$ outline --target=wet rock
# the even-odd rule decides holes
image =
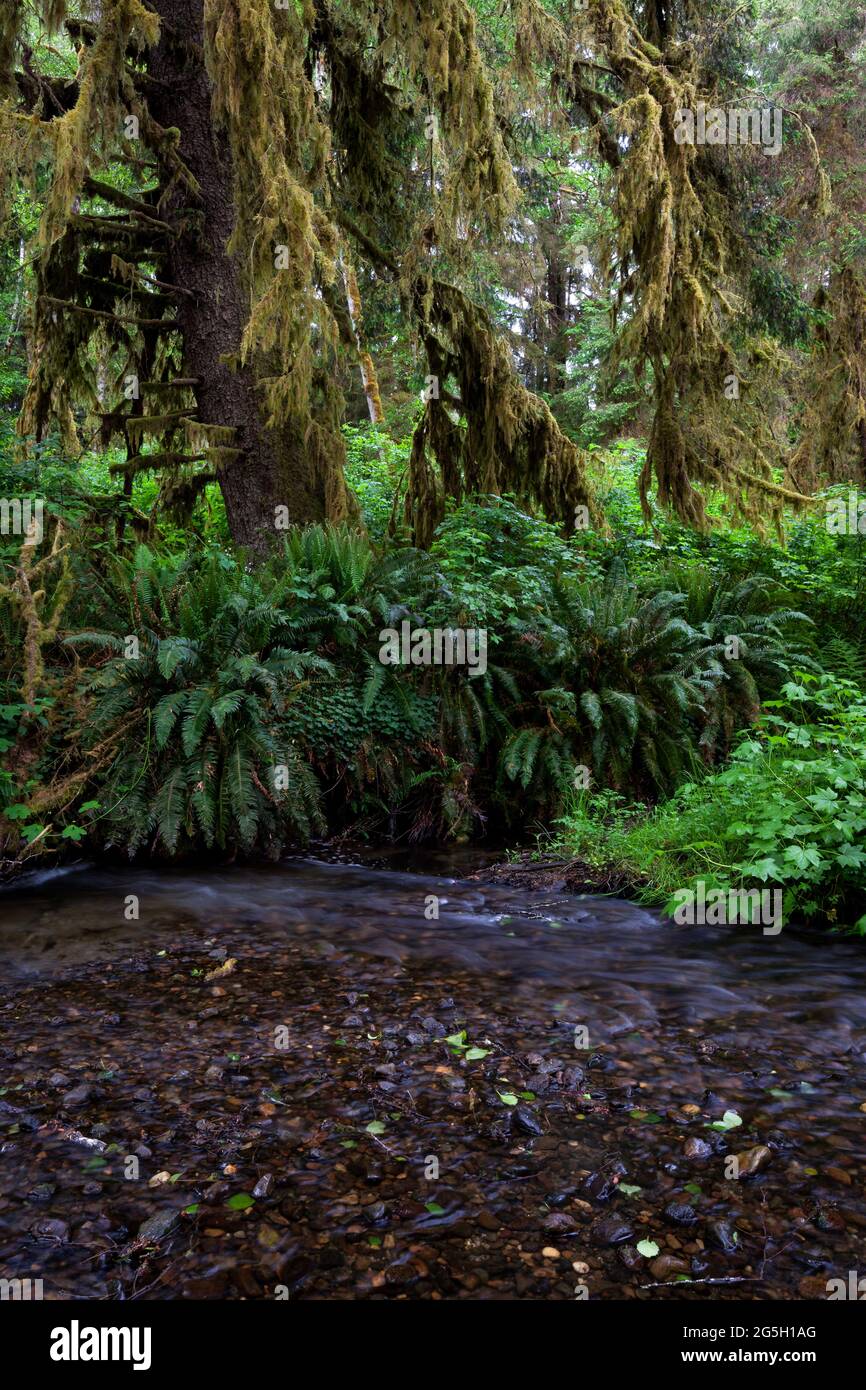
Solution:
[[[712,1154],[712,1146],[704,1140],[695,1136],[688,1138],[683,1149],[684,1157],[691,1159],[702,1159],[708,1157]]]
[[[545,1230],[559,1231],[575,1230],[575,1221],[570,1215],[564,1212],[555,1212],[549,1214],[543,1219],[542,1225]]]
[[[553,1058],[546,1058],[541,1057],[537,1054],[530,1054],[529,1060],[533,1057],[538,1059],[532,1063],[536,1070],[540,1071],[546,1074],[554,1074],[563,1071],[564,1064],[561,1059]]]
[[[663,1253],[652,1261],[649,1268],[654,1279],[663,1281],[678,1273],[686,1273],[690,1269],[687,1261],[677,1256]]]
[[[270,1194],[273,1184],[273,1176],[270,1174],[265,1174],[258,1180],[253,1189],[252,1195],[257,1198],[262,1198],[266,1197]]]
[[[637,1250],[636,1246],[630,1244],[626,1244],[619,1247],[617,1251],[617,1259],[628,1269],[636,1269],[642,1266],[643,1262],[643,1258]]]
[[[551,1207],[562,1207],[574,1193],[574,1188],[561,1189],[557,1188],[546,1193],[545,1200],[546,1204]]]
[[[71,1109],[81,1108],[87,1104],[94,1094],[93,1087],[85,1083],[82,1083],[65,1094],[62,1098],[62,1102],[65,1107]]]
[[[695,1210],[692,1206],[686,1203],[672,1202],[665,1207],[664,1214],[666,1218],[674,1224],[686,1226],[695,1224],[697,1217]]]
[[[52,1183],[40,1183],[33,1187],[27,1194],[27,1200],[34,1203],[41,1203],[50,1201],[56,1190],[56,1185]]]
[[[767,1136],[767,1143],[773,1151],[789,1151],[796,1147],[794,1139],[778,1130],[771,1130]]]
[[[590,1174],[584,1183],[584,1189],[592,1199],[606,1203],[615,1191],[621,1179],[626,1174],[625,1165],[617,1160],[604,1164],[604,1167]]]
[[[69,1232],[68,1224],[60,1219],[47,1218],[36,1222],[31,1228],[31,1234],[35,1239],[60,1243],[67,1241]]]
[[[549,1089],[551,1082],[550,1077],[542,1072],[536,1072],[527,1077],[526,1084],[526,1089],[531,1091],[540,1096]]]
[[[343,1252],[335,1246],[328,1246],[319,1254],[319,1267],[325,1270],[332,1269],[337,1269],[343,1266],[346,1261]]]
[[[228,1278],[226,1274],[221,1273],[205,1277],[183,1281],[181,1296],[188,1299],[201,1300],[218,1300],[225,1297],[228,1286]]]
[[[585,1088],[585,1073],[583,1068],[575,1066],[571,1066],[564,1069],[559,1079],[560,1084],[563,1090],[571,1091]]]
[[[737,1177],[740,1179],[752,1176],[766,1167],[772,1161],[772,1152],[766,1145],[758,1145],[736,1155],[737,1167]]]
[[[498,1231],[502,1227],[502,1222],[489,1210],[485,1209],[480,1212],[477,1218],[477,1224],[483,1229],[490,1232]]]
[[[343,1018],[342,1025],[345,1028],[359,1028],[363,1027],[363,1019],[356,1013],[350,1013]]]
[[[617,1215],[604,1215],[594,1220],[589,1229],[590,1236],[597,1245],[617,1245],[631,1240],[634,1233],[632,1226],[625,1220]]]
[[[616,1064],[614,1060],[602,1054],[595,1054],[588,1059],[587,1066],[588,1070],[599,1071],[605,1073],[610,1072],[616,1069]]]
[[[178,1218],[177,1212],[170,1209],[165,1209],[156,1212],[144,1221],[139,1228],[137,1238],[144,1243],[155,1244],[165,1237],[174,1226]]]
[[[851,1185],[852,1180],[850,1174],[843,1169],[836,1167],[827,1167],[825,1170],[826,1175],[834,1180],[846,1186]]]
[[[535,1137],[543,1135],[543,1127],[533,1112],[525,1106],[519,1105],[515,1111],[515,1125],[524,1132]]]

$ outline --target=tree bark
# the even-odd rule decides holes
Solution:
[[[262,556],[280,534],[275,528],[276,507],[286,507],[292,523],[304,524],[335,517],[335,505],[300,432],[289,426],[269,430],[256,377],[256,363],[229,365],[237,355],[249,313],[249,301],[238,260],[226,253],[234,222],[232,163],[227,137],[213,123],[211,83],[205,66],[203,40],[203,0],[152,0],[163,21],[161,40],[149,59],[148,109],[161,126],[180,130],[179,153],[201,187],[198,199],[182,186],[174,190],[159,214],[181,232],[169,241],[167,280],[191,292],[179,302],[177,316],[184,333],[184,375],[197,378],[198,419],[204,424],[234,427],[233,447],[241,451],[219,476],[233,541]]]
[[[384,418],[378,381],[372,357],[365,349],[362,334],[362,308],[356,273],[345,255],[340,261],[346,294],[349,318],[357,350],[361,377],[370,419],[373,424],[383,423]]]

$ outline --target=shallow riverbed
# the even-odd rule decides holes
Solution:
[[[630,903],[444,877],[451,863],[430,858],[421,873],[296,859],[271,868],[168,873],[81,869],[0,893],[0,1177],[0,1276],[43,1278],[45,1297],[797,1298],[826,1296],[827,1280],[866,1266],[866,953],[859,942],[746,929],[679,928]]]

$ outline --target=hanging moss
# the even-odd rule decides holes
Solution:
[[[752,152],[728,150],[722,163],[713,146],[677,141],[678,112],[695,109],[699,100],[716,104],[716,75],[702,71],[695,48],[676,41],[671,23],[658,24],[658,12],[648,7],[649,29],[643,34],[621,0],[589,0],[582,17],[582,35],[616,90],[616,100],[599,102],[585,80],[585,66],[579,56],[572,71],[571,93],[590,119],[597,150],[612,168],[613,235],[600,256],[615,286],[618,336],[610,371],[629,363],[638,379],[649,366],[656,400],[646,463],[640,482],[643,509],[649,517],[649,493],[654,483],[660,502],[699,529],[708,525],[703,485],[721,489],[736,513],[760,525],[767,515],[777,520],[784,503],[809,499],[778,483],[773,472],[785,464],[785,451],[762,422],[757,400],[747,401],[744,387],[735,406],[725,390],[732,380],[746,384],[750,369],[732,343],[738,307],[731,293],[733,274],[746,254],[728,170],[728,157],[754,158]],[[806,133],[813,176],[802,185],[818,212],[826,205],[827,185],[819,166],[814,140]]]
[[[760,522],[803,494],[777,482],[784,449],[760,411],[760,391],[775,367],[756,340],[732,334],[740,310],[732,287],[745,255],[728,167],[713,149],[676,142],[676,112],[715,97],[717,79],[703,70],[695,48],[677,39],[670,5],[641,6],[634,17],[623,0],[588,0],[566,27],[537,0],[513,0],[510,23],[515,59],[498,91],[485,68],[472,11],[464,0],[387,0],[377,8],[298,1],[278,10],[271,0],[203,0],[204,58],[213,89],[213,116],[231,151],[235,221],[229,250],[240,269],[250,309],[231,364],[251,371],[260,393],[264,429],[280,436],[288,460],[312,464],[314,491],[334,521],[349,514],[336,361],[348,347],[359,362],[374,418],[381,412],[374,368],[352,302],[360,304],[345,237],[396,281],[441,392],[428,401],[413,446],[407,503],[417,538],[428,539],[448,496],[511,490],[568,524],[577,505],[591,505],[582,456],[515,374],[507,345],[466,291],[472,253],[484,237],[506,233],[520,199],[503,132],[530,87],[534,104],[582,110],[599,154],[609,167],[613,233],[602,257],[614,284],[618,339],[611,370],[626,364],[654,381],[655,409],[641,491],[647,511],[650,491],[695,526],[706,525],[705,489],[721,488],[735,512]],[[168,220],[180,182],[194,199],[198,187],[178,154],[180,131],[160,126],[148,108],[146,66],[161,25],[146,0],[103,0],[91,23],[81,26],[77,99],[61,114],[34,96],[29,110],[16,104],[15,62],[28,12],[19,0],[9,0],[0,19],[0,114],[5,192],[49,161],[52,172],[38,235],[32,376],[21,420],[22,432],[42,434],[56,421],[74,448],[73,404],[97,413],[103,437],[127,437],[129,477],[150,459],[182,459],[172,506],[238,457],[233,429],[198,420],[172,315],[172,288],[157,277],[172,236],[186,236],[200,214],[194,207]],[[828,347],[825,436],[856,419],[861,386],[840,386],[855,338]],[[149,416],[140,401],[100,402],[91,360],[97,348],[119,386],[131,373],[170,404]],[[142,188],[121,191],[107,181],[127,113],[140,120]],[[812,171],[795,193],[821,213],[825,190],[809,131],[804,134]],[[37,18],[55,28],[67,17],[62,0],[36,0]],[[736,410],[724,394],[728,377],[742,384]],[[143,439],[158,440],[157,454],[141,454]],[[823,463],[791,471],[792,483]]]
[[[486,312],[454,285],[419,275],[411,291],[433,383],[422,420],[415,434],[409,465],[406,516],[419,545],[427,545],[444,513],[446,496],[460,500],[464,495],[515,493],[572,529],[580,505],[601,522],[586,479],[584,455],[560,430],[546,403],[523,386],[514,370],[506,343],[496,332]],[[457,383],[457,397],[445,389],[450,379]]]
[[[69,557],[62,524],[57,522],[51,548],[40,560],[35,559],[40,539],[35,526],[27,535],[22,545],[13,581],[9,584],[0,584],[0,595],[8,600],[17,611],[24,624],[22,694],[24,705],[33,706],[42,686],[44,674],[43,649],[56,639],[62,614],[72,594],[72,580],[69,564]],[[59,564],[59,571],[50,600],[45,587],[46,577],[51,569]]]
[[[819,289],[813,304],[818,317],[815,346],[809,367],[803,435],[789,466],[792,484],[802,491],[811,491],[823,484],[848,481],[866,484],[866,279],[852,264],[836,271],[827,287]]]

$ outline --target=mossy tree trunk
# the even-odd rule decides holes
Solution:
[[[231,446],[240,452],[219,472],[232,539],[258,554],[264,554],[279,533],[275,529],[276,507],[286,507],[292,524],[334,519],[335,509],[315,450],[292,421],[270,429],[258,379],[268,366],[259,359],[240,364],[240,343],[251,311],[240,259],[226,250],[234,227],[233,176],[228,137],[212,121],[212,86],[204,61],[203,0],[154,0],[162,22],[160,42],[149,58],[148,109],[161,126],[180,130],[179,153],[201,187],[197,199],[179,184],[160,213],[178,233],[170,242],[166,279],[192,293],[183,297],[176,313],[184,333],[184,375],[199,379],[195,391],[200,421],[235,430]]]

